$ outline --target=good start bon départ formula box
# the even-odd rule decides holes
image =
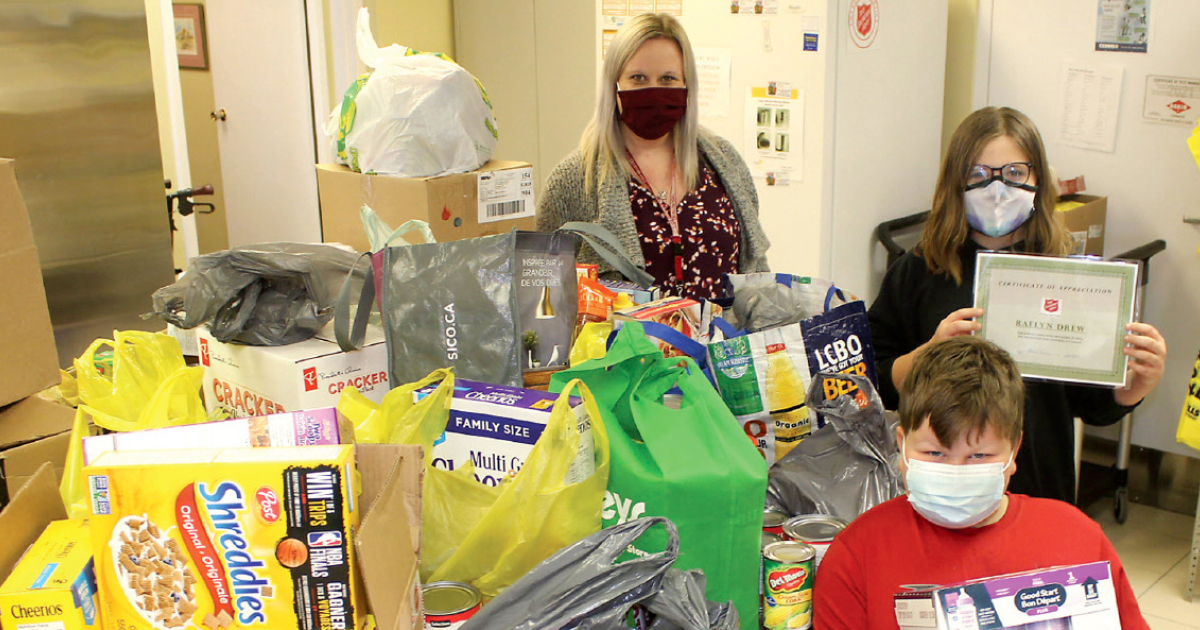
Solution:
[[[250,628],[298,628],[302,630],[352,630],[366,614],[363,594],[352,576],[355,561],[352,536],[360,522],[353,446],[337,446],[217,449],[103,453],[84,470],[90,492],[92,537],[103,627],[114,630]]]

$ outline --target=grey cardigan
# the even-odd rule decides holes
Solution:
[[[634,219],[627,182],[615,177],[601,183],[598,168],[592,173],[592,185],[586,188],[581,152],[577,149],[556,166],[548,178],[537,213],[537,231],[552,231],[569,221],[584,221],[600,224],[615,235],[632,261],[642,269],[646,266]],[[712,168],[724,187],[741,226],[740,252],[738,264],[739,273],[769,271],[766,256],[769,242],[758,219],[758,198],[752,177],[745,163],[732,144],[723,138],[702,130],[698,139],[699,152]],[[580,263],[599,263],[601,273],[616,272],[585,243],[578,257]]]

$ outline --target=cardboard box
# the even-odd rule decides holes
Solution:
[[[6,630],[30,630],[39,629],[78,630],[95,627],[97,619],[96,584],[93,562],[93,551],[88,521],[83,519],[53,521],[43,532],[0,587],[0,625]]]
[[[470,462],[474,463],[476,480],[485,485],[494,486],[507,477],[514,476],[521,468],[549,421],[553,406],[559,395],[541,391],[496,385],[456,378],[446,429],[434,443],[432,465],[449,470],[460,468]],[[577,420],[581,435],[578,454],[566,474],[567,483],[576,483],[591,476],[594,471],[594,447],[589,416],[581,398],[573,396],[568,399]],[[434,391],[437,386],[433,385],[414,391],[414,399],[418,401]]]
[[[1107,197],[1083,194],[1061,196],[1056,210],[1076,243],[1071,254],[1084,254],[1098,256],[1104,256],[1104,239],[1107,204]]]
[[[367,175],[355,172],[343,165],[320,164],[316,165],[324,242],[342,242],[360,251],[368,251],[369,244],[360,219],[360,206],[369,205],[383,221],[394,228],[411,219],[426,220],[438,242],[442,242],[504,233],[514,229],[535,230],[535,206],[532,166],[526,162],[491,160],[477,171],[429,178],[406,178],[384,175]]]
[[[353,425],[333,407],[213,422],[85,437],[83,441],[83,456],[85,465],[92,462],[103,453],[111,451],[147,451],[186,448],[235,448],[353,444]]]
[[[360,596],[365,592],[380,629],[409,630],[419,626],[418,563],[422,453],[420,447],[385,445],[276,448],[107,453],[85,470],[93,496],[93,541],[97,549],[97,571],[105,620],[120,616],[144,620],[124,584],[114,584],[120,561],[117,553],[125,548],[120,528],[145,530],[139,538],[169,537],[173,542],[143,543],[155,552],[182,550],[198,579],[192,594],[199,609],[193,611],[194,627],[214,611],[211,602],[223,600],[220,587],[210,592],[208,585],[222,582],[239,590],[217,618],[235,618],[227,627],[244,627],[257,612],[266,616],[265,627],[310,627],[344,614],[347,629],[357,627],[367,611]],[[292,604],[295,595],[312,593],[314,614],[297,619]],[[331,594],[346,592],[349,597],[345,611],[338,610]],[[341,494],[342,509],[329,509],[329,501]],[[144,465],[164,460],[150,475]],[[301,510],[295,500],[300,495],[308,501]],[[198,506],[185,501],[189,489]],[[337,584],[319,592],[319,583]],[[357,566],[352,572],[337,559]],[[131,492],[121,489],[135,483],[138,487]],[[339,526],[334,516],[339,514],[346,520]],[[210,566],[200,575],[195,566]],[[157,523],[152,531],[146,520]]]
[[[369,399],[379,402],[388,390],[388,354],[381,329],[369,327],[362,349],[352,352],[343,352],[327,331],[307,341],[281,346],[251,346],[218,342],[204,326],[199,331],[200,364],[205,368],[203,388],[206,406],[210,413],[219,408],[227,409],[234,417],[263,416],[286,411],[335,407],[343,388],[353,385]]]
[[[897,621],[901,628],[934,628],[938,630],[994,630],[1037,623],[1056,627],[1068,618],[1070,627],[1094,630],[1120,630],[1121,626],[1109,562],[1097,562],[1086,564],[1046,568],[899,593],[894,598]]]
[[[14,402],[58,383],[60,379],[56,345],[47,304],[38,255],[27,210],[17,185],[14,160],[0,158],[0,227],[0,269],[4,270],[0,278],[0,358],[0,407]]]
[[[57,484],[61,477],[65,463],[70,434],[75,414],[75,409],[34,395],[0,410],[0,481],[0,507],[45,463],[49,462]]]

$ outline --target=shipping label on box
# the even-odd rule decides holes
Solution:
[[[496,171],[480,172],[477,176],[478,220],[479,224],[536,216],[536,205],[534,201],[533,172],[531,166]]]
[[[147,452],[108,452],[84,470],[90,493],[94,547],[103,626],[107,628],[298,628],[302,630],[351,629],[366,616],[364,597],[354,575],[353,536],[359,525],[356,472],[352,445],[215,450],[205,449]]]
[[[353,385],[369,399],[379,402],[389,389],[387,348],[380,330],[371,326],[361,350],[345,353],[328,337],[319,336],[302,342],[281,346],[252,346],[222,343],[213,338],[206,328],[199,329],[200,364],[205,367],[204,390],[206,406],[210,413],[221,407],[238,417],[268,415],[286,411],[335,407],[342,390]]]
[[[940,630],[997,630],[1037,623],[1062,623],[1069,618],[1069,626],[1097,630],[1119,630],[1121,626],[1109,562],[1048,568],[972,581],[959,584],[931,587],[927,590],[897,594],[894,599],[897,621],[902,628],[936,628]]]
[[[89,464],[103,453],[111,451],[146,451],[186,448],[240,448],[247,447],[333,445],[352,443],[352,428],[345,419],[339,416],[336,408],[323,408],[212,422],[139,431],[113,433],[83,438],[83,455],[85,464]]]
[[[97,613],[92,541],[88,521],[83,519],[52,521],[0,587],[0,620],[6,630],[77,630],[96,627]]]
[[[474,464],[476,480],[493,487],[507,477],[514,475],[520,470],[549,421],[557,395],[541,391],[495,385],[461,379],[456,379],[446,431],[433,444],[433,465],[449,470],[456,470],[470,462]],[[594,471],[594,446],[590,420],[581,398],[572,395],[569,400],[581,434],[578,455],[566,473],[565,483],[576,483],[590,477]],[[436,386],[430,386],[416,391],[413,396],[418,400],[433,392]]]

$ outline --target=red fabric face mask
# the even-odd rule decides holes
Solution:
[[[654,87],[634,90],[617,91],[621,106],[621,119],[634,134],[646,140],[655,140],[662,137],[672,130],[676,123],[684,117],[687,107],[688,88],[671,88]]]

